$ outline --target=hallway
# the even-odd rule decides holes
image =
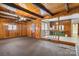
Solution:
[[[18,37],[20,38],[15,38],[3,40],[0,40],[0,56],[75,56],[76,55],[75,52],[75,48],[72,46],[65,45],[61,44],[53,43],[48,41],[40,40],[36,40],[32,38],[22,37]]]

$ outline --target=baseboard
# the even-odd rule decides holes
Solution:
[[[51,41],[51,42],[63,44],[73,46],[75,46],[75,43],[71,42],[62,41],[58,40],[52,40],[40,38],[43,40]]]

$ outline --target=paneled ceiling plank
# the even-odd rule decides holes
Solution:
[[[36,16],[40,18],[42,18],[44,17],[31,11],[21,7],[20,6],[13,3],[2,3],[4,4],[17,9],[21,10],[30,14]]]

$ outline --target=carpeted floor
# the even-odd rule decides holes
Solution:
[[[47,41],[41,40],[37,40],[30,38],[25,37],[21,37],[19,38],[15,38],[3,40],[0,40],[0,56],[75,56],[76,55],[75,52],[75,48],[72,46],[65,45],[63,44],[59,44]]]

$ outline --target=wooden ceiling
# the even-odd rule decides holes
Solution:
[[[0,7],[0,11],[5,11],[5,7],[4,9],[1,5]]]
[[[65,10],[64,5],[64,4],[55,3],[51,3],[49,4],[48,2],[47,4],[43,4],[45,7],[53,13],[55,13]]]
[[[57,14],[57,13],[62,13],[63,11],[67,11],[67,8],[69,12],[71,9],[74,9],[79,7],[79,3],[41,3],[43,5],[43,7],[37,6],[37,5],[34,5],[34,3],[16,3],[16,5],[17,5],[23,8],[26,9],[36,14],[35,14],[32,14],[26,11],[23,11],[23,10],[19,10],[18,9],[15,11],[15,13],[22,16],[34,17],[34,18],[42,18],[42,17],[45,17],[45,15],[48,15],[48,16],[54,16],[55,14]],[[0,11],[6,11],[7,9],[3,7],[0,5]],[[44,10],[47,13],[43,15],[41,15],[41,12],[40,9]],[[37,16],[35,14],[42,16],[42,17]],[[48,11],[45,10],[47,9]],[[46,7],[44,8],[44,7]],[[15,4],[15,3],[14,3]],[[40,4],[40,3],[39,3]]]
[[[39,15],[40,15],[40,11],[39,8],[38,8],[31,3],[19,3],[16,5],[18,5],[26,9]],[[26,16],[34,17],[37,18],[37,17],[33,15],[26,12],[20,11],[22,10],[17,10],[16,13],[19,14]]]
[[[67,10],[66,9],[65,4],[68,4],[69,9],[77,7],[79,7],[79,3],[47,3],[42,5],[46,6],[45,7],[53,13],[57,13],[63,11]]]

